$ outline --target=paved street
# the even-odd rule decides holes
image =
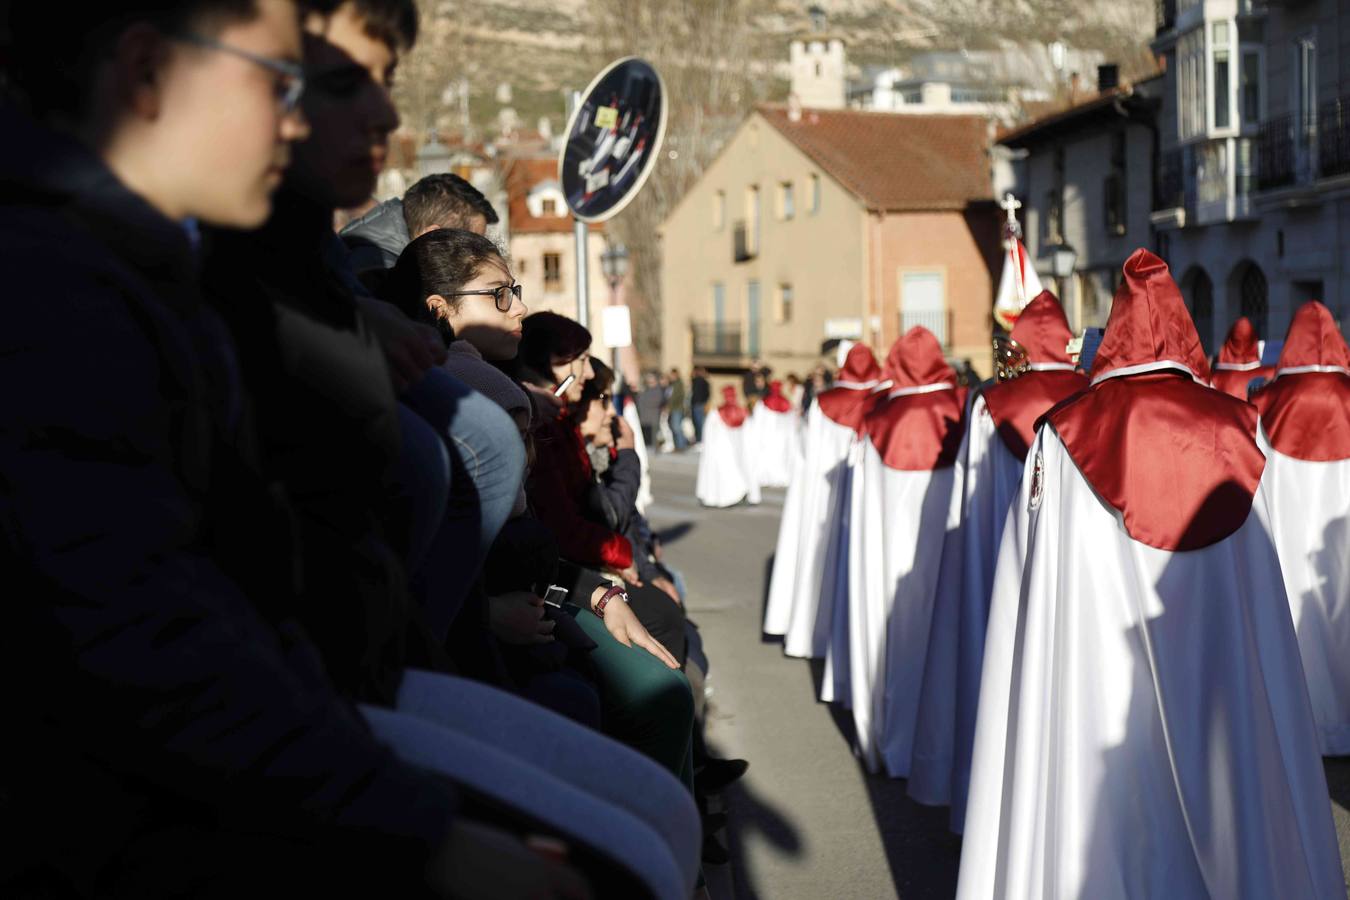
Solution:
[[[906,798],[903,782],[867,775],[849,752],[846,720],[815,700],[821,665],[783,657],[779,643],[761,638],[760,623],[784,492],[767,490],[760,508],[702,509],[693,496],[697,454],[658,457],[653,466],[655,505],[648,511],[652,523],[665,537],[668,559],[687,579],[690,617],[698,624],[710,662],[709,743],[719,755],[751,759],[749,774],[726,796],[730,822],[724,837],[732,856],[731,865],[707,869],[715,900],[822,898],[949,898],[954,894],[960,841],[946,829],[946,810],[921,807]],[[1350,760],[1339,760],[1326,766],[1344,863],[1350,857]]]

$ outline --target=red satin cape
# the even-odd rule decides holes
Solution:
[[[1333,371],[1285,372],[1253,396],[1263,430],[1274,449],[1284,455],[1307,461],[1329,462],[1350,458],[1350,375]],[[1325,306],[1315,301],[1306,304],[1298,310],[1291,324],[1277,370],[1288,370],[1307,367],[1332,367],[1350,369],[1350,351]]]
[[[1087,376],[1080,372],[1065,370],[1030,371],[1013,380],[994,385],[984,390],[982,395],[999,437],[1010,452],[1019,459],[1024,460],[1034,439],[1038,420],[1055,405],[1089,386]]]
[[[1126,261],[1101,346],[1090,373],[1095,384],[1045,415],[1075,463],[1099,496],[1120,514],[1129,536],[1142,543],[1166,551],[1194,550],[1216,543],[1234,533],[1246,521],[1266,460],[1256,442],[1256,409],[1251,405],[1200,384],[1191,377],[1206,378],[1208,367],[1194,326],[1164,261],[1140,248]]]
[[[873,386],[861,387],[839,386],[823,392],[817,396],[816,400],[823,414],[834,423],[851,429],[860,436],[863,432],[865,416],[879,399],[873,388],[874,384],[882,380],[882,372],[870,348],[859,342],[851,347],[836,380],[845,384]]]
[[[718,412],[724,423],[730,428],[739,428],[747,418],[747,411],[736,402],[735,388],[728,386],[723,389],[724,403],[718,407]]]
[[[987,388],[982,395],[999,437],[1014,456],[1024,461],[1034,438],[1038,419],[1058,403],[1088,386],[1087,375],[1069,369],[1047,370],[1033,369],[1014,379]],[[1030,363],[1068,365],[1070,361],[1067,346],[1073,335],[1058,299],[1050,291],[1042,291],[1021,313],[1011,333],[1012,339],[1025,350]]]
[[[867,414],[865,427],[871,441],[887,467],[898,470],[925,471],[949,467],[955,462],[963,432],[966,389],[956,387],[957,375],[945,360],[938,339],[921,326],[914,326],[893,345],[887,359],[885,374],[892,382],[892,391],[915,391],[887,398]]]
[[[868,413],[884,395],[871,389],[836,387],[822,393],[816,399],[823,415],[838,425],[849,428],[859,435],[864,433],[865,419]]]
[[[1247,387],[1250,381],[1258,378],[1271,379],[1274,375],[1274,367],[1259,365],[1260,359],[1258,336],[1250,320],[1244,316],[1237,319],[1230,328],[1210,380],[1214,388],[1242,400],[1248,400]],[[1245,368],[1223,368],[1226,366],[1241,366]]]
[[[880,403],[866,416],[866,432],[885,465],[892,469],[910,471],[928,471],[951,467],[955,462],[963,434],[966,388],[955,387],[929,392],[892,397]]]
[[[1216,543],[1234,533],[1246,521],[1266,460],[1255,441],[1256,408],[1198,384],[1180,373],[1162,372],[1106,380],[1051,411],[1046,418],[1064,444],[1074,462],[1101,498],[1122,515],[1126,530],[1137,542],[1168,551],[1194,550]]]
[[[785,413],[791,410],[791,402],[782,394],[782,382],[776,380],[770,383],[768,392],[761,402],[769,410],[779,413]]]

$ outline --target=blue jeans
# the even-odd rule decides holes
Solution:
[[[420,567],[444,518],[451,476],[449,456],[442,441],[427,423],[409,408],[400,403],[398,410],[400,429],[400,450],[393,477],[393,497],[407,527],[404,545],[408,550],[404,563],[407,571],[414,572]]]
[[[695,439],[696,443],[702,443],[703,439],[703,430],[706,417],[706,407],[699,405],[694,405],[691,409],[691,417],[693,421],[695,432]]]
[[[421,566],[413,572],[412,587],[427,614],[428,624],[443,641],[494,540],[509,517],[521,487],[525,463],[525,449],[516,426],[501,406],[435,367],[401,396],[402,401],[441,436],[450,459],[450,483],[444,516]]]
[[[685,437],[682,426],[683,424],[684,414],[682,410],[672,409],[669,413],[669,423],[672,433],[674,444],[676,450],[685,450],[688,446],[688,442]]]
[[[688,898],[697,883],[701,835],[697,810],[689,790],[660,765],[634,750],[521,699],[480,683],[437,673],[411,670],[405,672],[394,710],[363,705],[360,710],[377,737],[405,762],[445,775],[499,804],[523,813],[579,843],[586,844],[630,869],[658,898]]]

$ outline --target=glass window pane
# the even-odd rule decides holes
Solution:
[[[1260,53],[1253,51],[1243,52],[1240,79],[1241,113],[1244,123],[1256,123],[1261,119],[1260,104],[1261,76]]]
[[[1229,42],[1229,24],[1225,21],[1214,22],[1212,29],[1214,47],[1227,47]]]
[[[1230,108],[1231,104],[1229,72],[1229,54],[1227,50],[1214,52],[1214,128],[1219,129],[1228,128],[1230,124]]]

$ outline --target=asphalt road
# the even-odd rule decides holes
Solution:
[[[731,854],[730,865],[705,869],[715,900],[900,897],[906,900],[953,897],[961,842],[947,830],[947,810],[922,807],[906,797],[904,782],[866,774],[849,750],[848,719],[815,700],[821,665],[784,657],[779,642],[762,638],[760,627],[784,492],[767,489],[760,507],[704,510],[693,497],[698,454],[659,455],[652,465],[656,501],[648,516],[664,537],[668,562],[681,570],[687,582],[689,617],[698,625],[709,662],[709,744],[717,755],[750,759],[749,773],[724,798],[729,820],[723,839]],[[1327,761],[1326,768],[1344,867],[1350,857],[1350,758]]]

